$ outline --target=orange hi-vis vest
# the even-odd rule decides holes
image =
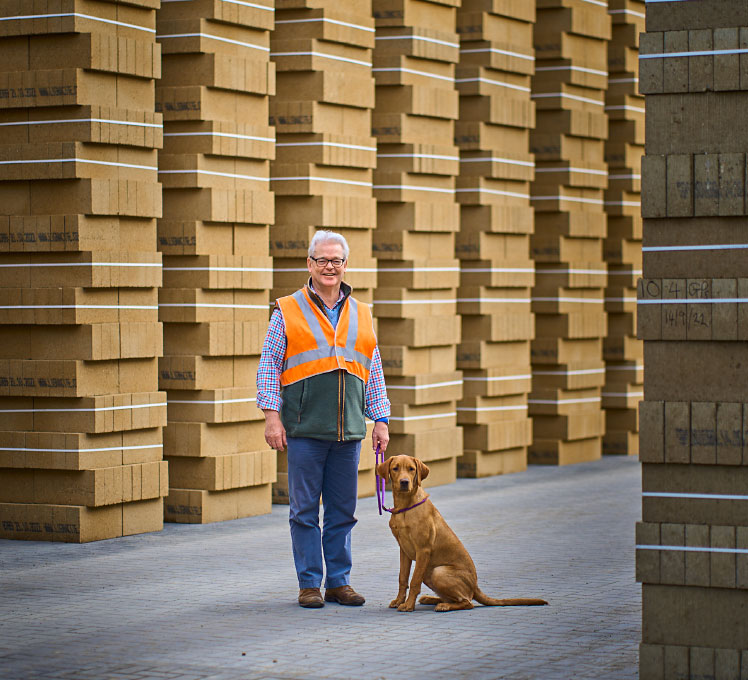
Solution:
[[[287,344],[280,381],[283,387],[312,376],[341,369],[361,379],[365,384],[368,380],[372,359],[377,343],[369,307],[349,296],[343,304],[337,325],[334,329],[328,317],[310,298],[308,290],[304,287],[292,295],[279,298],[277,302],[283,315],[286,330]]]

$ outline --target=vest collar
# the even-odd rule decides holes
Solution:
[[[325,309],[325,304],[317,294],[312,287],[311,276],[306,283],[305,288],[311,300],[319,307],[322,312],[326,314]],[[340,289],[343,294],[343,298],[338,301],[344,304],[352,292],[352,287],[348,284],[342,281]]]

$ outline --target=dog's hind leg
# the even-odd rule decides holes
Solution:
[[[475,608],[471,600],[465,599],[457,602],[442,602],[435,607],[435,611],[439,612],[461,610],[465,610]]]
[[[425,595],[420,597],[419,602],[420,604],[429,605],[436,605],[442,603],[443,601],[441,598],[433,596]]]

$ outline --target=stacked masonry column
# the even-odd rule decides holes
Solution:
[[[377,278],[375,261],[372,256],[372,235],[376,222],[376,204],[372,191],[372,170],[376,164],[376,144],[371,134],[371,116],[374,105],[374,84],[371,65],[374,31],[370,0],[340,2],[333,0],[276,0],[276,27],[271,36],[271,56],[277,68],[277,92],[271,103],[271,120],[277,132],[276,157],[271,169],[272,185],[276,199],[276,225],[271,228],[270,243],[274,272],[272,300],[293,293],[309,279],[306,263],[309,243],[316,230],[333,230],[345,236],[351,251],[345,279],[354,289],[353,296],[370,305]],[[359,496],[374,495],[374,455],[366,438],[362,447],[359,468]],[[288,503],[286,452],[278,452],[278,480],[272,489],[275,503]]]
[[[459,171],[459,156],[454,144],[454,122],[458,115],[458,95],[454,83],[454,71],[459,55],[455,1],[373,0],[373,11],[376,23],[376,43],[373,68],[376,80],[376,104],[372,127],[378,143],[378,165],[373,177],[379,213],[373,242],[379,268],[379,280],[374,299],[384,371],[392,406],[390,452],[415,456],[425,461],[431,470],[425,485],[448,484],[456,479],[456,457],[462,452],[462,429],[457,426],[456,401],[462,397],[461,373],[456,370],[456,346],[460,339],[460,319],[457,313],[456,291],[459,283],[459,265],[454,256],[455,232],[459,231],[459,207],[455,199],[455,177]]]
[[[462,340],[457,353],[458,367],[464,370],[464,398],[458,404],[458,421],[464,429],[464,453],[458,460],[458,476],[475,477],[520,471],[527,467],[527,448],[532,439],[532,425],[528,415],[527,398],[531,388],[530,342],[535,334],[530,296],[534,278],[529,244],[535,218],[530,203],[530,182],[534,176],[534,161],[529,149],[530,130],[534,125],[534,106],[530,97],[531,76],[534,70],[533,27],[536,2],[511,3],[488,0],[464,0],[457,16],[462,51],[456,79],[460,95],[460,115],[454,135],[460,150],[460,175],[456,184],[461,210],[461,228],[455,245],[461,268],[458,308],[462,321]]]
[[[63,0],[55,3],[3,3],[0,12],[0,318],[0,538],[83,542],[159,530],[163,527],[163,498],[167,492],[167,465],[162,458],[162,428],[166,419],[165,394],[158,392],[157,366],[162,347],[157,301],[162,259],[156,249],[156,219],[161,213],[161,189],[157,181],[157,149],[161,144],[161,116],[154,114],[154,79],[160,75],[160,54],[155,39],[155,0],[131,0],[125,4],[95,0]]]
[[[242,4],[195,0],[176,2],[164,1],[158,13],[157,30],[163,53],[163,73],[157,89],[158,106],[164,116],[164,149],[159,155],[159,175],[164,187],[164,214],[158,225],[159,247],[164,256],[164,284],[159,300],[160,318],[164,323],[164,354],[159,366],[160,387],[168,393],[168,424],[165,431],[165,452],[169,462],[170,482],[165,518],[171,522],[203,523],[269,513],[276,470],[275,453],[266,447],[262,414],[256,407],[255,377],[267,320],[267,306],[272,273],[268,247],[268,225],[273,219],[273,196],[269,189],[269,161],[274,151],[273,129],[267,126],[269,97],[274,87],[274,70],[269,58],[269,32],[273,24],[273,6],[266,0]]]
[[[539,1],[535,29],[536,69],[533,81],[533,97],[537,106],[537,119],[531,142],[536,159],[536,177],[531,189],[535,212],[535,231],[532,241],[532,254],[536,264],[536,279],[533,291],[536,337],[532,344],[533,386],[529,402],[535,436],[529,452],[529,463],[566,464],[600,458],[605,421],[601,405],[601,388],[604,382],[603,341],[607,331],[603,297],[607,279],[602,249],[607,227],[602,195],[607,184],[607,167],[604,161],[604,141],[607,135],[607,120],[604,109],[607,80],[607,42],[611,33],[606,1],[547,0]]]
[[[605,308],[608,315],[608,334],[604,342],[606,377],[602,395],[606,421],[606,430],[603,442],[603,454],[638,455],[638,402],[643,396],[643,344],[636,337],[636,281],[641,274],[642,258],[642,219],[640,214],[641,158],[644,148],[644,97],[638,94],[638,50],[639,34],[644,30],[645,2],[641,0],[611,0],[612,36],[608,51],[609,78],[606,96],[606,110],[609,120],[609,136],[604,153],[609,170],[609,181],[605,196],[605,208],[608,218],[608,229],[604,247],[604,255],[608,270],[608,285],[605,292]]]
[[[644,399],[640,405],[642,481],[642,522],[637,525],[636,573],[642,585],[642,644],[640,650],[640,679],[649,680],[669,678],[741,678],[748,668],[748,515],[745,508],[748,483],[748,293],[746,155],[748,148],[748,54],[748,6],[744,3],[707,1],[647,3],[646,31],[640,39],[640,92],[646,96],[646,154],[642,160],[643,278],[639,285],[638,333],[644,344]]]

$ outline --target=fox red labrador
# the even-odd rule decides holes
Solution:
[[[389,606],[405,612],[413,611],[423,582],[438,596],[424,596],[419,599],[420,604],[436,605],[435,610],[440,612],[473,608],[473,600],[490,606],[547,605],[545,600],[534,598],[495,599],[484,594],[478,586],[476,569],[470,555],[423,490],[420,483],[429,475],[429,469],[421,460],[405,455],[399,455],[388,459],[377,467],[377,475],[391,482],[394,501],[389,525],[400,547],[399,593]],[[408,580],[413,560],[415,566],[408,593]]]

